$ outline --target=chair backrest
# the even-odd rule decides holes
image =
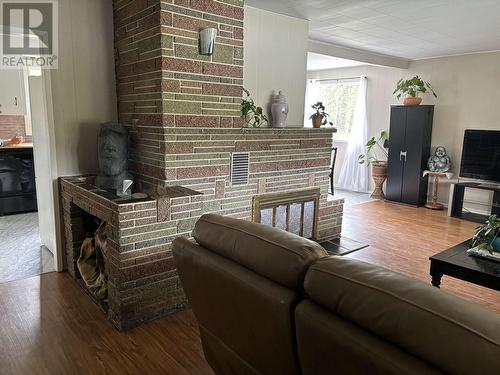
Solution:
[[[296,312],[296,318],[299,355],[304,375],[322,372],[311,372],[312,366],[328,367],[332,361],[350,374],[362,374],[364,370],[370,369],[370,373],[393,374],[447,373],[452,374],[498,374],[500,367],[500,316],[494,313],[419,281],[383,268],[355,260],[341,257],[328,257],[315,262],[308,271],[305,282],[305,289],[311,300],[300,304]],[[331,356],[326,358],[316,351],[317,342],[327,348]]]
[[[333,147],[332,150],[332,167],[331,165],[332,170],[334,170],[336,162],[337,155],[338,151],[338,148],[337,147]]]
[[[337,157],[338,149],[337,147],[333,147],[332,150],[332,155],[331,160],[332,164],[331,165],[329,179],[330,177],[330,192],[333,196],[335,193],[334,189],[335,169],[336,161]]]
[[[197,243],[184,238],[177,238],[173,244],[174,257],[183,288],[188,298],[199,325],[206,359],[218,374],[301,374],[298,362],[294,330],[294,308],[303,299],[303,280],[310,263],[326,255],[326,251],[315,243],[284,231],[262,225],[215,215],[205,215],[196,224],[193,235]]]

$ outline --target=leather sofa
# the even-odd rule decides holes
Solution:
[[[209,214],[200,218],[193,232],[194,241],[184,238],[175,239],[173,246],[173,254],[181,281],[199,325],[205,358],[217,374],[305,374],[498,374],[500,370],[500,316],[419,281],[377,266],[344,257],[330,257],[322,247],[314,242],[274,228],[245,221]]]

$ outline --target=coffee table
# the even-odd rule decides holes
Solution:
[[[446,275],[499,291],[500,291],[500,262],[496,262],[492,260],[469,256],[466,252],[469,248],[470,241],[466,241],[462,243],[430,257],[430,274],[432,277],[432,285],[439,288],[442,275]]]

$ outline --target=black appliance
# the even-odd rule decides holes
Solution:
[[[500,182],[500,131],[492,130],[465,130],[460,173],[461,177],[493,181]]]
[[[0,148],[0,215],[33,211],[37,210],[33,153],[32,148]]]
[[[386,200],[417,206],[425,204],[427,199],[428,178],[422,176],[423,172],[427,167],[427,162],[430,155],[434,106],[430,105],[422,105],[418,106],[391,106],[389,154],[388,159],[388,172],[386,188]]]

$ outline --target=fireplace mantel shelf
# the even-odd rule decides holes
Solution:
[[[335,128],[313,128],[295,127],[290,126],[282,128],[272,128],[268,127],[264,128],[255,128],[249,127],[239,128],[244,132],[242,133],[249,132],[262,132],[279,134],[290,133],[299,133],[308,134],[313,133],[318,134],[332,134],[336,132]]]
[[[296,132],[309,132],[313,131],[314,132],[335,133],[335,128],[330,128],[332,127],[326,128],[327,127],[322,128],[296,127],[284,127],[280,128],[266,127],[244,127],[240,130],[247,131],[262,131],[287,132],[291,131]]]

